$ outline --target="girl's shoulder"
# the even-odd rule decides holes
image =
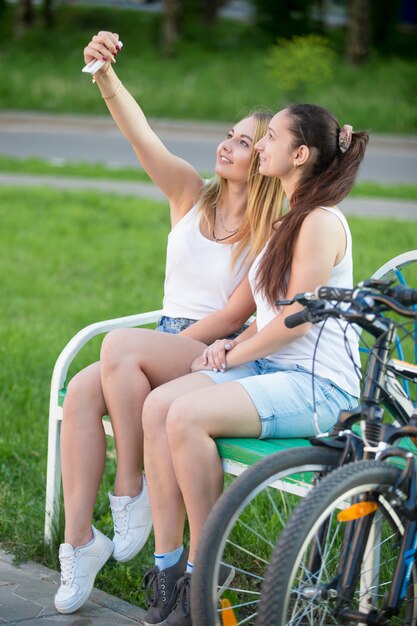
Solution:
[[[302,224],[299,237],[299,243],[303,245],[326,245],[327,243],[346,242],[348,226],[343,214],[337,209],[330,211],[328,208],[318,207],[307,215]]]
[[[314,228],[320,226],[325,226],[338,229],[342,226],[344,230],[347,224],[346,219],[342,212],[336,207],[329,207],[319,206],[311,211],[306,217],[303,222],[303,226],[307,228]]]

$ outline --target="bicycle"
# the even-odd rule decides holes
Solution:
[[[198,551],[193,575],[192,598],[193,623],[197,626],[211,626],[219,624],[233,624],[254,623],[260,598],[260,587],[277,537],[286,524],[293,509],[321,478],[353,457],[360,458],[362,447],[360,437],[349,430],[362,417],[359,410],[342,413],[333,437],[315,439],[312,447],[296,448],[267,457],[243,473],[222,495],[207,520]],[[387,325],[392,326],[388,342],[376,342],[370,354],[364,389],[364,397],[373,393],[371,381],[382,355],[388,360],[389,350],[396,340],[395,323],[389,318],[383,318],[383,327],[373,328],[374,324],[378,325],[383,313],[372,321],[361,319],[361,308],[371,315],[374,304],[372,296],[378,297],[382,291],[402,289],[380,281],[365,281],[362,290],[333,291],[330,287],[318,291],[319,301],[311,294],[298,296],[297,300],[315,309],[314,317],[308,321],[320,321],[329,315],[331,310],[324,298],[336,300],[357,297],[357,308],[354,321],[373,331],[378,338],[386,335]],[[382,385],[381,399],[390,404],[391,411],[403,425],[408,422],[414,410],[408,394],[396,380],[403,367],[398,361]],[[219,607],[217,592],[218,571],[222,561],[232,565],[236,571],[234,585],[223,593],[223,602]]]
[[[393,446],[399,439],[417,437],[417,408],[411,409],[407,425],[384,423],[381,405],[385,391],[384,378],[390,379],[400,373],[411,381],[417,382],[417,366],[410,364],[399,364],[390,360],[388,350],[396,322],[388,323],[380,317],[381,305],[395,310],[402,316],[417,320],[417,310],[407,307],[417,302],[417,290],[400,291],[388,291],[373,299],[379,304],[374,312],[359,311],[354,300],[362,295],[352,296],[353,305],[344,316],[353,320],[358,314],[369,319],[373,314],[375,322],[386,324],[386,331],[380,335],[373,349],[361,404],[358,411],[362,426],[363,445],[357,446],[352,457],[355,462],[339,468],[322,480],[295,509],[279,540],[267,570],[257,625],[262,626],[280,625],[329,625],[355,624],[417,626],[417,571],[415,559],[417,544],[417,468],[414,453],[406,447]],[[344,438],[347,443],[355,434],[343,433],[340,419],[332,436]],[[396,390],[389,390],[391,409],[396,403]],[[312,316],[308,306],[299,316],[299,320]],[[400,417],[401,409],[398,405],[394,413]],[[334,309],[330,314],[338,315]]]

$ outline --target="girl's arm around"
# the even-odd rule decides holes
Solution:
[[[219,337],[227,337],[240,329],[255,311],[255,304],[247,277],[245,277],[238,286],[230,297],[224,308],[209,315],[193,324],[180,334],[210,344]]]
[[[334,266],[339,263],[345,254],[346,240],[345,231],[338,217],[324,210],[315,209],[303,222],[295,247],[287,293],[284,297],[291,298],[296,294],[315,290],[317,286],[327,284],[330,278]],[[240,341],[227,356],[227,368],[258,359],[280,351],[293,341],[307,333],[312,325],[306,323],[293,329],[288,329],[283,322],[287,316],[301,310],[302,306],[297,303],[284,308],[258,333],[245,341]]]

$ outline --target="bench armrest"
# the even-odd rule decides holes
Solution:
[[[146,325],[155,322],[160,318],[162,313],[159,309],[155,311],[147,312],[108,320],[100,321],[89,325],[82,329],[74,335],[61,352],[55,364],[52,377],[51,386],[51,395],[56,394],[55,402],[59,391],[65,383],[66,378],[69,366],[75,357],[86,343],[95,336],[102,333],[106,333],[114,329],[121,328],[126,328]]]

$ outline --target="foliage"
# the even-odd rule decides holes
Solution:
[[[108,115],[106,106],[89,78],[81,73],[83,48],[95,32],[101,28],[113,30],[119,33],[125,45],[116,66],[120,78],[150,117],[208,120],[221,120],[227,126],[255,106],[263,105],[275,111],[288,105],[289,97],[277,80],[271,80],[265,61],[267,50],[265,39],[249,25],[222,19],[211,29],[204,28],[197,22],[189,26],[185,37],[178,43],[178,56],[174,61],[162,58],[159,48],[160,16],[137,11],[100,7],[99,16],[93,7],[61,5],[57,9],[57,19],[52,33],[43,27],[39,22],[17,42],[13,38],[13,17],[15,8],[9,4],[0,21],[0,37],[8,43],[0,49],[0,74],[7,77],[0,91],[0,108],[94,115]],[[348,120],[356,128],[364,128],[379,132],[417,133],[417,113],[414,94],[417,90],[417,61],[412,50],[407,58],[373,56],[369,62],[359,70],[348,66],[342,58],[343,43],[340,30],[331,33],[331,47],[339,52],[336,61],[336,78],[318,87],[309,82],[304,89],[304,98],[328,108],[341,120]]]
[[[372,38],[373,46],[378,50],[385,53],[390,53],[397,42],[398,21],[400,16],[401,0],[390,0],[390,2],[371,3],[371,18]]]
[[[329,40],[315,34],[302,37],[297,35],[290,40],[279,38],[276,45],[271,48],[266,61],[271,78],[276,81],[281,89],[290,96],[303,98],[306,86],[314,89],[332,81],[336,70],[336,55],[329,45]]]
[[[256,21],[259,27],[272,38],[276,38],[277,36],[286,37],[304,34],[311,30],[311,10],[315,0],[251,0],[256,10]]]

